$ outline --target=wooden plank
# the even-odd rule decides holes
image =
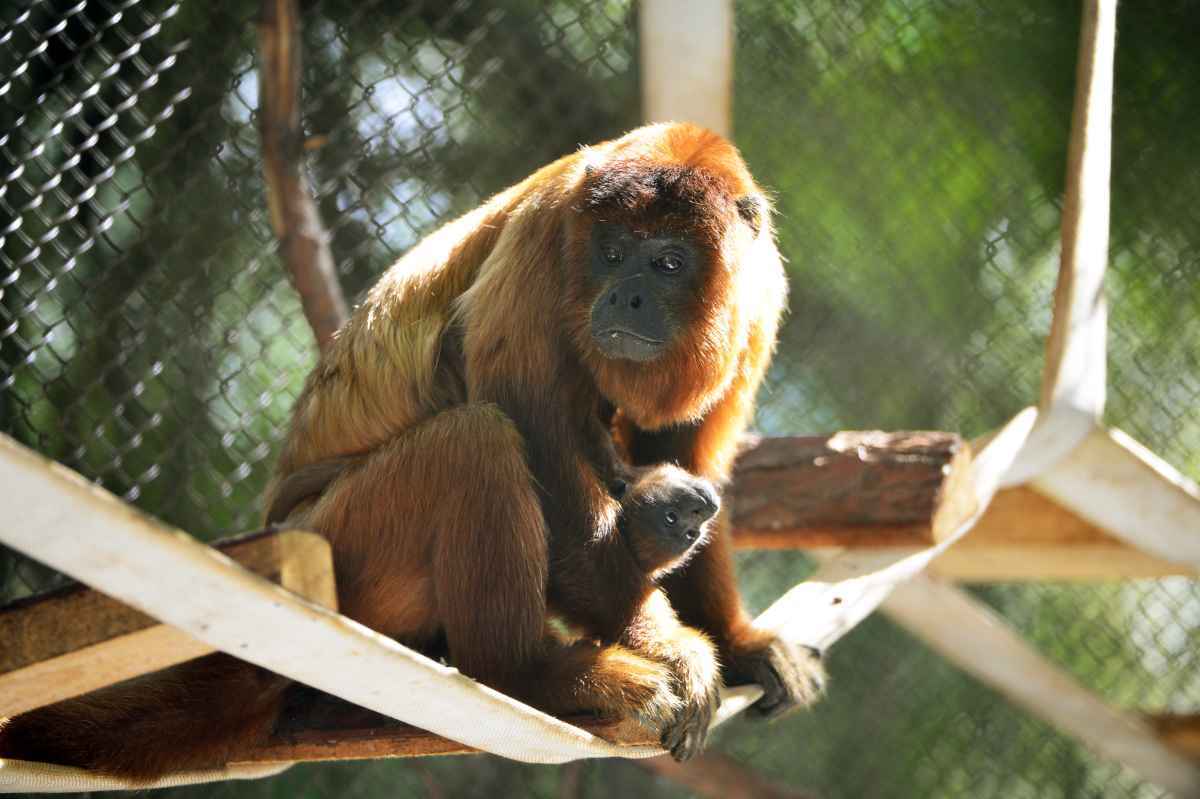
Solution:
[[[0,717],[22,712],[211,653],[213,648],[182,631],[166,625],[97,591],[75,584],[45,595],[26,598],[0,608],[0,641],[5,642],[0,654]],[[282,531],[251,535],[223,543],[218,548],[248,570],[324,607],[336,607],[331,551],[328,542],[320,535],[299,531]]]
[[[931,571],[941,576],[965,582],[988,582],[1042,580],[1097,580],[1153,578],[1174,575],[1194,575],[1194,571],[1185,565],[1151,555],[1126,543],[1106,530],[1031,488],[1023,487],[999,491],[972,534],[940,556],[931,567]]]
[[[290,687],[282,719],[270,741],[234,759],[238,763],[349,760],[473,754],[480,750],[320,693],[301,685]],[[633,720],[613,720],[588,715],[565,717],[561,720],[618,745],[637,747],[657,745],[657,735]]]
[[[695,122],[725,136],[731,133],[731,111],[734,17],[732,0],[643,0],[639,5],[640,63],[642,79],[643,118],[645,122],[686,121]]]
[[[1044,658],[1007,626],[1005,620],[958,588],[922,577],[897,586],[881,607],[886,613],[952,663],[989,686],[1031,714],[1046,721],[1082,742],[1098,755],[1118,761],[1180,797],[1200,796],[1200,768],[1163,742],[1154,728],[1137,716],[1115,709],[1078,683],[1074,678]]]
[[[1097,429],[1066,458],[1034,482],[1036,489],[1128,545],[1164,561],[1177,564],[1193,573],[1200,568],[1200,486],[1120,430]]]

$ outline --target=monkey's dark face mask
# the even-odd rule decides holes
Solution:
[[[720,508],[720,498],[707,482],[682,473],[674,482],[659,489],[639,494],[636,500],[623,505],[619,526],[620,532],[639,566],[649,576],[657,578],[685,564],[693,552],[707,543],[710,523]]]
[[[590,331],[595,344],[604,357],[642,362],[653,361],[665,353],[682,330],[700,280],[701,256],[699,249],[688,238],[674,234],[637,232],[620,223],[599,223],[593,226],[589,245],[590,281],[599,290],[590,311]]]

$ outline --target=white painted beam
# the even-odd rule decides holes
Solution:
[[[1006,487],[1026,482],[1066,456],[1097,424],[1105,406],[1107,318],[1103,284],[1107,263],[1109,224],[1113,67],[1115,43],[1116,0],[1085,0],[1077,61],[1075,102],[1073,111],[1062,218],[1060,269],[1054,297],[1054,314],[1047,344],[1040,405],[1043,418],[1005,483]]]
[[[725,136],[731,133],[731,105],[734,38],[734,14],[732,0],[642,0],[639,7],[640,60],[642,81],[643,118],[645,122],[686,121],[695,122]]]
[[[920,576],[897,587],[884,602],[883,611],[953,664],[998,691],[1011,702],[1075,738],[1099,755],[1122,763],[1178,797],[1200,797],[1200,767],[1185,756],[1167,746],[1147,723],[1138,717],[1112,707],[1028,645],[998,615],[960,589]]]

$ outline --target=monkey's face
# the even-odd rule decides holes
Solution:
[[[656,360],[666,351],[684,328],[706,265],[702,251],[688,237],[675,234],[637,231],[621,223],[600,223],[593,226],[589,246],[589,278],[597,293],[590,309],[590,332],[597,349],[607,358],[644,362]]]
[[[731,145],[704,137],[638,151],[636,140],[617,140],[610,153],[592,152],[566,205],[571,209],[565,229],[566,328],[601,394],[638,426],[649,430],[698,419],[723,397],[743,366],[773,345],[776,324],[786,290],[786,280],[769,225],[769,208]]]
[[[656,578],[677,568],[688,560],[692,552],[706,541],[710,522],[720,508],[719,496],[714,486],[706,480],[694,476],[674,466],[662,465],[631,486],[623,499],[619,525],[621,534],[642,570],[650,577]]]

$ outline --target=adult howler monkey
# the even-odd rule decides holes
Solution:
[[[751,626],[735,586],[729,537],[716,532],[703,547],[687,547],[647,520],[645,508],[709,493],[726,478],[773,348],[787,289],[766,202],[734,147],[717,135],[686,123],[648,126],[556,161],[425,239],[383,276],[306,380],[267,500],[270,516],[323,533],[332,541],[341,612],[414,648],[443,649],[461,672],[556,714],[588,710],[643,717],[663,728],[663,744],[682,760],[702,747],[721,683],[758,682],[767,690],[756,708],[769,715],[810,700],[821,683],[819,659]],[[150,678],[16,717],[0,730],[0,754],[74,764],[136,778],[216,764],[270,733],[284,681],[225,655],[213,655]],[[570,642],[547,630],[556,615],[581,637]],[[685,512],[711,513],[700,499]],[[172,709],[153,714],[149,702]]]

